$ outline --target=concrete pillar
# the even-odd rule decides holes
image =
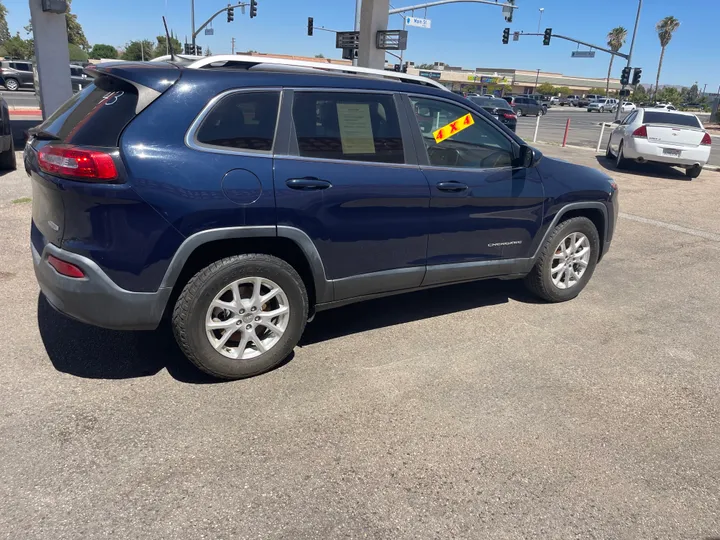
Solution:
[[[389,0],[363,0],[361,10],[359,42],[358,61],[359,66],[379,69],[383,69],[385,64],[385,51],[376,48],[376,32],[379,30],[387,30],[389,15]]]
[[[34,42],[36,65],[38,76],[38,91],[42,113],[45,119],[73,95],[70,75],[68,41],[65,14],[42,12],[42,0],[29,0]]]

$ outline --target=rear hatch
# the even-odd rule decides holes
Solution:
[[[63,240],[73,229],[89,227],[84,219],[90,208],[104,197],[111,196],[111,192],[103,193],[102,189],[114,189],[124,182],[123,169],[118,147],[121,134],[130,121],[179,78],[179,70],[168,64],[160,64],[154,69],[147,69],[145,64],[111,64],[86,71],[94,77],[94,81],[64,104],[43,123],[29,131],[30,136],[25,151],[25,169],[32,178],[33,200],[33,243],[39,252],[47,241],[60,246]],[[107,173],[114,166],[116,174]],[[75,225],[67,223],[77,218]]]
[[[695,116],[661,111],[645,111],[643,123],[646,126],[648,141],[658,144],[686,147],[698,147],[706,134],[699,120]]]

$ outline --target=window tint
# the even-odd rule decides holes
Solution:
[[[696,128],[701,128],[698,118],[694,116],[654,111],[645,111],[643,123],[656,124],[665,124],[682,126]]]
[[[391,95],[353,93],[321,92],[296,92],[292,112],[296,132],[299,155],[305,157],[393,163],[404,163],[404,156],[401,132],[394,102]]]
[[[196,134],[196,139],[200,144],[256,151],[271,151],[276,125],[279,100],[279,92],[241,92],[227,95],[215,106],[205,118]]]
[[[18,70],[21,71],[32,71],[31,65],[26,63],[19,62],[15,62],[13,66]]]
[[[621,123],[623,125],[627,125],[632,123],[635,119],[638,113],[634,111],[624,119]]]
[[[444,101],[422,98],[411,98],[416,119],[420,128],[427,151],[430,164],[434,166],[469,168],[495,168],[511,166],[513,157],[512,143],[502,132],[485,119],[475,114],[470,113],[474,123],[458,130],[448,137],[437,143],[435,135],[442,127],[445,131],[445,135],[452,131],[452,124],[466,116],[470,111],[459,106]]]
[[[138,99],[137,90],[131,85],[113,77],[100,76],[95,79],[95,83],[88,86],[65,103],[38,128],[58,136],[63,141],[68,144],[117,147],[120,134],[129,121],[134,118]]]

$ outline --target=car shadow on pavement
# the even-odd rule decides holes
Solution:
[[[48,357],[58,371],[85,378],[110,379],[121,379],[151,376],[165,368],[172,377],[182,382],[201,384],[224,382],[201,372],[187,360],[176,344],[168,323],[164,323],[155,331],[117,331],[99,328],[72,319],[56,311],[40,292],[37,307],[38,326]]]
[[[307,326],[299,344],[300,346],[312,344],[335,338],[376,329],[492,305],[507,303],[511,299],[526,303],[542,303],[542,301],[526,290],[518,280],[485,280],[469,283],[444,286],[411,293],[395,295],[349,305],[344,307],[318,313],[314,321]]]
[[[641,175],[647,177],[659,178],[667,180],[677,180],[686,181],[690,180],[683,171],[671,166],[654,163],[645,163],[641,164],[636,162],[629,162],[626,169],[618,170],[615,166],[615,161],[604,156],[597,155],[596,158],[599,164],[607,170],[614,172],[618,172],[626,174]]]

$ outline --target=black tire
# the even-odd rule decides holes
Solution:
[[[0,153],[0,170],[8,171],[17,169],[16,154],[15,152],[14,141],[11,140],[11,144],[9,149],[4,152]]]
[[[557,225],[542,249],[535,265],[532,270],[525,278],[524,282],[528,289],[536,295],[549,302],[563,302],[577,297],[591,278],[597,263],[600,247],[599,235],[592,221],[584,217],[575,217],[562,222]],[[570,288],[560,289],[553,283],[551,273],[553,257],[560,244],[572,232],[581,232],[588,238],[590,245],[590,259],[586,270],[578,282]]]
[[[621,170],[627,168],[628,160],[624,158],[623,147],[623,141],[621,141],[619,145],[618,152],[616,158],[616,162],[615,164],[616,168]]]
[[[20,85],[18,80],[14,78],[5,78],[5,86],[7,90],[12,91],[16,91],[19,89]]]
[[[308,299],[305,286],[301,278],[292,266],[277,257],[263,254],[244,254],[230,257],[215,262],[198,272],[185,286],[174,307],[172,319],[173,331],[177,342],[188,359],[201,370],[215,377],[229,380],[250,377],[268,371],[282,362],[291,352],[301,337],[307,321],[308,311]],[[262,277],[273,281],[286,293],[290,309],[289,320],[286,329],[279,341],[267,351],[254,358],[242,360],[229,358],[215,350],[208,339],[205,328],[205,318],[211,302],[220,291],[234,281],[245,277]]]
[[[612,153],[611,146],[611,139],[609,139],[608,142],[606,149],[606,153],[605,155],[607,159],[611,159],[614,157]]]
[[[688,178],[693,179],[699,177],[702,171],[702,167],[698,165],[685,169],[685,174]]]

